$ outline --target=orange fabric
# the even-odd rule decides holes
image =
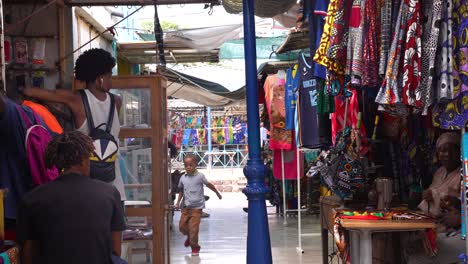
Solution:
[[[39,104],[35,103],[34,102],[25,100],[22,104],[29,107],[33,110],[43,119],[45,123],[51,131],[59,134],[63,133],[63,129],[53,114],[45,107]]]

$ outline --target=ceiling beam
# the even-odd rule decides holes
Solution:
[[[73,6],[120,6],[118,5],[126,6],[132,6],[153,5],[156,3],[158,5],[165,5],[188,4],[205,4],[220,5],[220,0],[65,0],[65,4]]]

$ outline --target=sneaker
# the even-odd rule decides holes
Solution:
[[[184,244],[185,247],[189,247],[190,246],[190,242],[189,238],[187,238],[184,243]]]
[[[206,218],[210,217],[210,214],[207,213],[202,211],[201,217],[204,218]]]
[[[197,248],[192,248],[192,252],[191,255],[194,256],[199,256],[199,254],[201,247],[195,247]]]

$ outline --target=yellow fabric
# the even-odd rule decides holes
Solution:
[[[325,67],[329,70],[341,75],[343,75],[345,72],[343,67],[337,63],[331,60],[327,57],[327,53],[330,45],[330,38],[332,30],[337,9],[338,0],[331,0],[328,7],[326,19],[325,23],[324,28],[319,47],[316,52],[314,57],[314,61],[321,65]]]
[[[333,194],[328,188],[324,186],[320,186],[320,195],[323,196],[332,196]]]

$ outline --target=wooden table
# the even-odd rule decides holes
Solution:
[[[402,232],[415,231],[435,228],[435,223],[430,220],[362,220],[342,219],[341,221],[342,227],[350,231],[350,243],[351,263],[372,264],[372,233],[381,232]]]

